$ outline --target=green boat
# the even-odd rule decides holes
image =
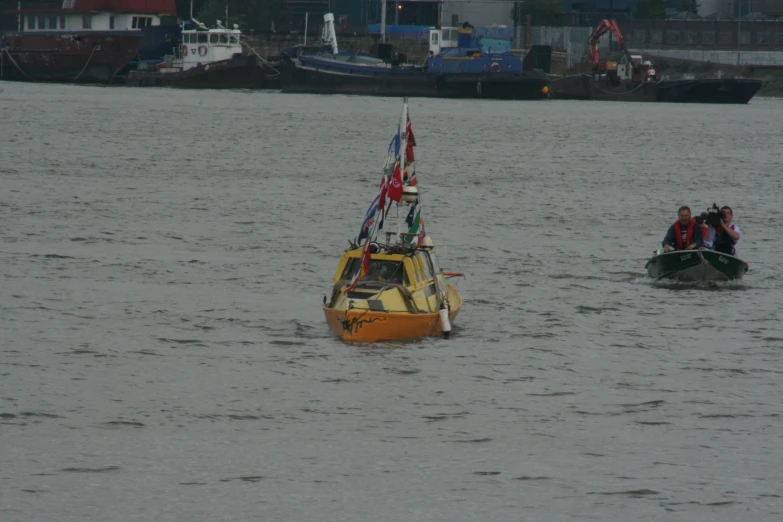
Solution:
[[[660,250],[647,262],[646,267],[649,277],[657,279],[668,279],[678,281],[701,282],[739,281],[748,270],[748,264],[735,256],[708,249],[686,250],[672,251],[664,253]]]

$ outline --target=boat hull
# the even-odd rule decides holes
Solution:
[[[184,71],[170,72],[130,71],[125,80],[126,85],[144,87],[155,87],[166,86],[182,88],[219,89],[270,89],[279,88],[279,82],[277,72],[259,61],[255,56],[247,56],[243,55],[198,66]]]
[[[581,74],[551,80],[549,89],[553,98],[564,99],[615,101],[690,103],[741,104],[747,104],[763,85],[762,79],[717,79],[667,80],[656,82],[646,82],[624,83],[620,85],[613,85],[607,80],[603,79],[595,82],[591,74]]]
[[[737,257],[711,250],[696,250],[674,251],[656,255],[648,261],[646,267],[648,272],[648,276],[659,280],[664,279],[677,281],[698,282],[712,282],[741,280],[748,269],[748,264]]]
[[[301,65],[296,59],[284,55],[281,62],[281,90],[286,93],[339,94],[415,97],[513,99],[544,99],[546,95],[543,90],[549,81],[546,73],[535,71],[514,73],[510,72],[462,73],[437,73],[421,71],[400,72],[380,75],[366,74],[356,74],[320,69]]]
[[[136,56],[144,38],[141,32],[107,31],[97,31],[77,33],[67,32],[42,32],[6,34],[3,39],[7,54],[3,56],[2,79],[13,81],[107,83],[129,62]]]
[[[343,341],[358,342],[370,342],[412,340],[428,337],[440,337],[444,334],[439,313],[418,313],[420,314],[379,312],[367,310],[352,310],[336,309],[325,306],[323,308],[328,326],[331,332]],[[449,285],[450,302],[457,303],[449,310],[449,322],[453,325],[462,305],[462,300],[455,288]]]

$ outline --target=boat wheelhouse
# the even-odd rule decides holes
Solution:
[[[197,28],[193,29],[182,29],[182,43],[180,47],[180,54],[181,64],[177,65],[182,71],[186,71],[201,64],[205,64],[230,59],[236,55],[243,53],[241,39],[241,32],[236,24],[231,29],[223,26],[221,20],[217,20],[217,28],[208,28],[203,24],[194,20]]]

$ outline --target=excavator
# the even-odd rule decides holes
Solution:
[[[613,84],[618,84],[623,81],[642,82],[654,80],[656,73],[650,61],[642,61],[642,55],[632,55],[625,45],[625,40],[615,21],[603,19],[588,39],[590,62],[593,66],[593,75],[605,74]],[[612,32],[624,55],[619,64],[601,62],[599,58],[598,45],[601,37],[608,32]]]

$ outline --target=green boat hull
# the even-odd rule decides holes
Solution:
[[[646,267],[649,277],[656,279],[666,279],[678,281],[703,282],[735,281],[740,280],[748,270],[748,264],[742,260],[734,256],[711,250],[706,249],[702,250],[692,250],[674,251],[656,255],[647,262]]]

